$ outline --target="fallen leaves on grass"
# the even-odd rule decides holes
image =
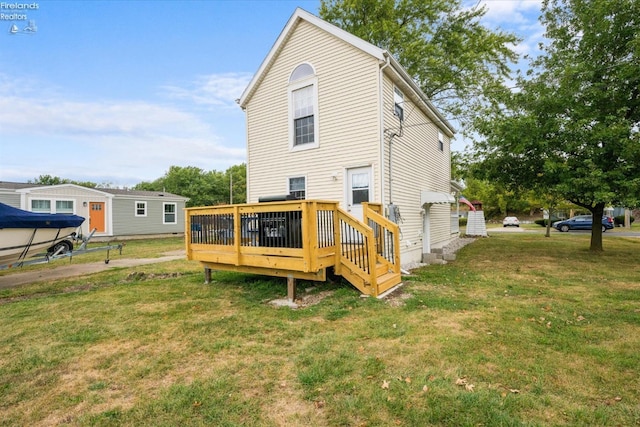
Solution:
[[[466,390],[472,392],[474,391],[475,385],[468,383],[467,379],[464,377],[460,378],[458,378],[455,382],[455,384],[462,387],[462,385],[465,389]]]
[[[385,380],[383,380],[383,382],[381,386],[382,389],[389,389],[390,385],[389,381]]]

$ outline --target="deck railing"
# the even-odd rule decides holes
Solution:
[[[338,202],[313,200],[295,200],[289,201],[193,208],[186,209],[185,222],[186,246],[188,259],[196,260],[213,269],[224,266],[240,271],[321,280],[327,267],[334,266],[336,273],[342,275],[364,292],[377,295],[377,277],[380,273],[389,271],[400,272],[398,227],[382,216],[380,205],[364,205],[364,223],[340,209]]]
[[[364,222],[372,228],[375,238],[375,244],[377,259],[377,263],[381,263],[387,266],[389,271],[400,272],[400,253],[399,230],[397,225],[383,216],[375,210],[364,208]]]

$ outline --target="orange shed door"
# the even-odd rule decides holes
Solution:
[[[105,232],[105,202],[90,202],[89,228],[91,232],[95,228],[97,233]]]

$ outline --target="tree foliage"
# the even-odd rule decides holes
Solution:
[[[516,54],[508,47],[518,40],[515,36],[502,31],[492,31],[481,24],[480,20],[486,12],[485,7],[463,8],[459,0],[321,0],[320,17],[361,38],[391,53],[407,71],[436,106],[451,116],[458,116],[473,113],[477,107],[509,74],[508,62],[516,59]]]
[[[244,203],[246,199],[246,164],[230,166],[226,172],[212,171],[205,171],[199,168],[190,166],[186,167],[171,166],[164,176],[151,182],[143,182],[136,185],[134,190],[164,191],[190,198],[186,206],[207,206],[231,203]]]
[[[513,189],[529,189],[545,195],[554,202],[565,199],[591,212],[597,225],[607,204],[630,207],[637,206],[640,199],[640,61],[640,2],[633,0],[545,0],[541,22],[546,25],[548,42],[539,58],[533,61],[531,73],[518,79],[519,92],[504,92],[500,104],[495,104],[478,119],[476,126],[487,139],[476,145],[476,154],[483,160],[479,169],[485,178],[496,180]],[[592,231],[591,251],[602,251],[602,231],[596,226]]]
[[[32,183],[40,185],[51,185],[70,184],[74,184],[80,186],[91,188],[97,188],[98,184],[88,181],[75,181],[45,174],[46,175],[41,175],[36,179],[32,181],[31,180],[27,183]]]

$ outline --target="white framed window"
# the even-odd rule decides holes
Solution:
[[[56,213],[61,214],[73,214],[74,212],[74,201],[70,200],[57,200],[55,204],[56,206]]]
[[[313,68],[309,63],[304,63],[297,66],[290,75],[288,92],[289,96],[290,136],[290,150],[299,150],[319,147],[318,129],[318,99],[317,78]]]
[[[145,201],[136,201],[135,204],[135,213],[134,213],[136,217],[146,217],[147,215],[147,202]]]
[[[443,133],[439,131],[438,134],[438,147],[440,151],[444,151],[444,137]]]
[[[51,213],[51,201],[49,200],[32,200],[31,203],[31,212],[46,213]]]
[[[394,86],[394,114],[398,117],[401,122],[404,121],[404,95],[402,91],[398,87]]]
[[[177,207],[176,203],[163,203],[163,224],[177,224]]]
[[[298,176],[296,177],[292,177],[288,178],[288,186],[289,194],[299,199],[306,199],[306,176]]]

